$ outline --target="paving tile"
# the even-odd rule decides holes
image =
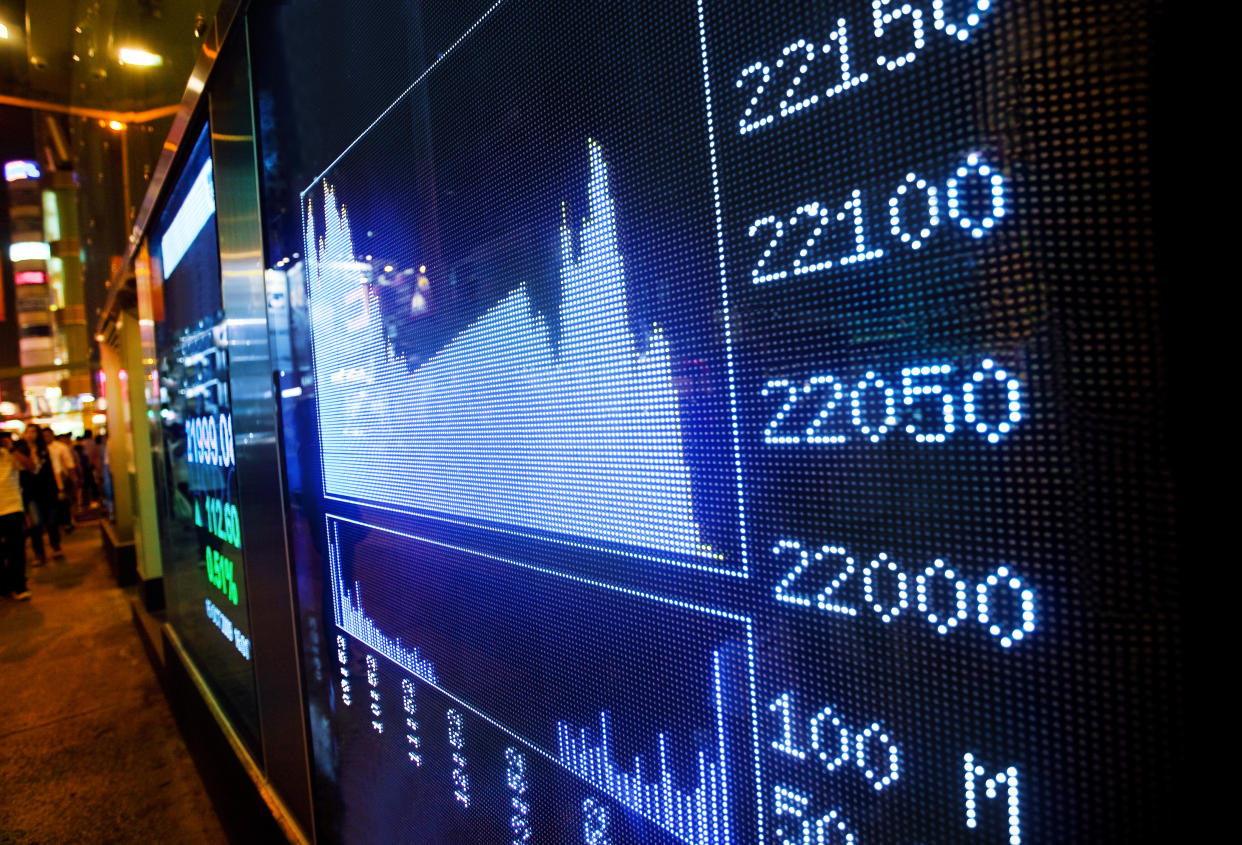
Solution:
[[[130,618],[129,598],[112,580],[95,526],[82,526],[63,542],[64,557],[28,571],[33,600],[20,603],[0,598],[0,845],[35,845],[39,843],[177,843],[209,845],[228,842],[175,724]]]

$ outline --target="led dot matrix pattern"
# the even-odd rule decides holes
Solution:
[[[1122,196],[1147,198],[1143,105],[1146,23],[1093,4],[872,2],[769,9],[706,4],[706,52],[723,74],[717,100],[721,210],[738,337],[739,396],[756,398],[742,438],[751,535],[769,554],[753,562],[789,615],[772,622],[771,660],[784,668],[769,675],[760,656],[760,701],[770,705],[774,841],[814,842],[835,834],[872,842],[967,841],[960,810],[940,803],[958,766],[970,830],[995,841],[1121,841],[1150,834],[1132,819],[1160,817],[1152,761],[1175,755],[1177,664],[1169,520],[1161,421],[1117,395],[1160,401],[1149,224],[1121,212]],[[883,785],[884,748],[865,745],[863,776],[851,783],[838,763],[851,740],[837,718],[880,723],[899,751],[901,784]],[[1137,646],[1153,625],[1165,635],[1144,678],[1119,673],[1116,648]],[[1093,538],[1141,512],[1148,523],[1105,553]],[[1095,457],[1122,432],[1131,461],[1123,469]],[[1110,766],[1121,759],[1145,772],[1114,791]],[[1106,160],[1093,155],[1091,139],[1111,132],[1120,153]],[[1129,689],[1146,703],[1119,710],[1108,689]],[[1069,27],[1085,36],[1071,47],[1060,39]],[[1083,730],[1099,738],[1088,750],[1074,738]],[[1093,714],[1080,720],[1042,715],[1057,711]],[[1119,595],[1143,597],[1122,613]],[[1120,366],[1121,354],[1134,355],[1136,371]],[[1014,46],[1048,43],[1049,53]]]
[[[319,712],[318,790],[348,810],[325,818],[326,839],[600,843],[890,843],[1135,841],[1167,827],[1173,810],[1160,801],[1177,760],[1178,620],[1156,320],[1146,116],[1147,17],[1106,3],[857,0],[785,5],[694,0],[660,8],[584,9],[568,3],[426,4],[406,21],[417,56],[364,70],[348,55],[328,55],[329,68],[370,75],[396,99],[378,108],[281,82],[259,72],[260,86],[292,86],[301,100],[291,119],[307,129],[335,112],[357,135],[308,148],[297,188],[266,187],[297,212],[288,237],[304,255],[315,391],[298,433],[322,485],[297,563],[323,590],[302,612],[336,631],[317,658],[340,674],[307,689]],[[377,25],[353,22],[364,38],[384,41]]]

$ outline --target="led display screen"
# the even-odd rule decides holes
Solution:
[[[1167,828],[1179,737],[1178,617],[1151,220],[1147,123],[1151,10],[1092,3],[850,0],[785,4],[716,0],[614,6],[506,1],[332,11],[320,6],[259,14],[254,37],[287,32],[300,49],[256,59],[271,285],[300,285],[305,323],[287,315],[280,378],[320,838],[343,842],[825,844],[1137,841]]]
[[[240,522],[229,379],[229,333],[223,310],[209,131],[205,126],[197,136],[152,237],[165,317],[156,327],[164,489],[161,505],[162,557],[170,622],[229,713],[239,734],[253,743],[258,734],[258,710],[251,657],[250,628]]]

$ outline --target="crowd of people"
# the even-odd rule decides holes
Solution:
[[[50,547],[51,556],[60,556],[62,531],[68,533],[74,530],[73,511],[77,508],[86,508],[99,500],[102,487],[102,437],[94,437],[89,430],[75,440],[68,434],[57,435],[49,428],[28,424],[19,438],[11,434],[0,435],[0,594],[22,602],[31,598],[27,582],[27,539],[34,556],[34,566],[47,565]]]

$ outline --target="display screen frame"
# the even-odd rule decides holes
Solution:
[[[904,287],[895,282],[889,295],[877,289],[883,279],[858,285],[851,304],[839,308],[833,343],[858,337],[872,320],[875,332],[830,365],[814,362],[816,316],[806,317],[807,332],[773,346],[803,366],[776,365],[760,356],[739,364],[737,390],[751,406],[742,424],[742,463],[747,465],[748,525],[757,536],[746,575],[763,580],[784,611],[806,613],[798,619],[773,611],[766,621],[755,615],[755,654],[751,659],[770,666],[799,656],[820,667],[818,654],[828,650],[826,634],[802,634],[811,628],[817,591],[798,590],[799,579],[833,574],[823,568],[840,559],[839,581],[851,562],[859,582],[866,572],[877,579],[889,571],[895,589],[903,575],[918,595],[904,599],[905,622],[886,618],[880,609],[859,624],[868,625],[866,632],[853,632],[832,622],[832,648],[854,649],[861,655],[854,668],[837,664],[826,672],[834,677],[824,681],[813,671],[795,673],[802,696],[791,685],[788,698],[759,670],[758,688],[738,699],[755,711],[762,740],[754,743],[768,756],[773,724],[790,726],[800,719],[799,728],[822,727],[824,707],[839,707],[842,721],[865,734],[870,724],[881,726],[866,735],[869,742],[895,719],[908,731],[912,722],[901,722],[906,713],[924,712],[920,730],[925,735],[892,743],[913,759],[926,760],[925,750],[943,739],[974,728],[992,737],[1004,752],[959,751],[956,769],[938,776],[937,786],[909,786],[916,794],[886,815],[909,820],[918,809],[941,824],[936,831],[916,830],[913,821],[886,822],[881,812],[814,805],[813,826],[834,811],[833,822],[849,820],[874,837],[915,836],[911,841],[971,841],[961,822],[972,801],[988,808],[988,824],[1003,832],[1005,813],[995,816],[998,804],[984,802],[977,794],[990,789],[1002,797],[1017,798],[1014,780],[1000,780],[1007,771],[998,759],[1022,754],[1022,739],[1038,721],[1012,726],[1009,711],[994,703],[1005,698],[1004,687],[1022,670],[1022,680],[1014,697],[1028,713],[1042,694],[1064,706],[1073,701],[1107,722],[1108,742],[1048,753],[1030,781],[1023,766],[1020,839],[1091,837],[1100,841],[1125,838],[1125,831],[1170,829],[1173,822],[1150,798],[1171,785],[1156,770],[1172,767],[1180,755],[1180,613],[1172,526],[1172,488],[1168,475],[1165,368],[1161,359],[1158,287],[1150,246],[1143,239],[1153,220],[1151,186],[1142,174],[1148,162],[1143,131],[1124,138],[1125,157],[1120,169],[1107,171],[1107,184],[1118,191],[1134,187],[1141,196],[1137,202],[1139,223],[1127,220],[1121,196],[1104,192],[1099,197],[1100,227],[1088,240],[1105,251],[1100,261],[1082,272],[1073,268],[1074,258],[1059,250],[1050,191],[1064,187],[1074,202],[1086,202],[1083,191],[1092,169],[1099,166],[1083,145],[1070,142],[1068,170],[1058,170],[1055,154],[1041,152],[1033,142],[1041,139],[1031,126],[1020,121],[995,132],[1012,142],[988,146],[980,141],[954,136],[944,150],[911,149],[910,180],[904,198],[934,181],[924,174],[937,170],[938,186],[949,218],[949,192],[961,188],[966,181],[1001,173],[1002,204],[973,217],[992,221],[978,242],[1005,244],[980,258],[965,256],[959,247],[947,257],[934,252],[931,240],[920,255],[940,255],[940,275],[910,271],[919,278]],[[593,581],[605,586],[653,596],[657,592],[698,606],[717,572],[686,566],[687,572],[658,570],[670,585],[662,590],[651,590],[651,579],[636,575],[632,580],[600,576],[608,564],[587,554],[569,564],[542,549],[548,533],[514,539],[511,533],[504,544],[487,538],[504,521],[438,510],[432,521],[438,526],[422,521],[424,517],[380,497],[324,495],[322,485],[346,478],[357,457],[347,457],[337,471],[325,468],[332,453],[324,448],[331,414],[323,414],[333,372],[348,378],[347,367],[316,369],[314,280],[311,259],[322,237],[347,222],[358,228],[353,237],[377,232],[379,239],[409,237],[421,224],[402,217],[411,212],[399,203],[383,208],[380,199],[387,187],[381,179],[354,194],[347,193],[349,181],[365,181],[357,174],[369,164],[392,165],[382,158],[364,159],[367,142],[384,134],[384,121],[393,119],[393,110],[410,107],[411,138],[440,131],[426,125],[428,105],[402,100],[402,80],[433,85],[436,73],[448,73],[460,57],[451,55],[461,42],[455,40],[469,30],[471,38],[495,35],[487,31],[489,7],[427,11],[423,3],[398,21],[388,21],[389,33],[370,28],[358,21],[343,23],[353,35],[366,35],[329,58],[339,77],[320,82],[325,91],[309,90],[290,80],[291,70],[275,68],[278,57],[256,58],[260,124],[268,128],[262,137],[269,273],[280,274],[287,301],[281,330],[287,332],[287,363],[279,366],[287,476],[290,480],[293,564],[302,614],[304,669],[316,777],[317,815],[322,836],[335,841],[375,836],[385,822],[411,824],[404,833],[452,839],[481,829],[455,827],[446,817],[462,809],[453,792],[419,803],[433,789],[386,757],[388,743],[396,740],[367,735],[377,731],[366,717],[345,716],[338,682],[343,672],[356,696],[355,711],[372,696],[383,703],[378,721],[395,731],[400,729],[404,687],[397,680],[404,670],[407,676],[426,681],[419,673],[430,649],[426,644],[416,658],[407,640],[403,649],[395,645],[402,596],[411,596],[435,577],[428,573],[385,581],[357,548],[386,543],[378,537],[405,536],[403,552],[386,552],[383,560],[409,555],[415,571],[420,560],[456,561],[463,574],[458,587],[504,577],[494,564],[539,571],[542,576]],[[766,390],[767,401],[796,389],[792,404],[832,399],[837,389],[845,407],[850,387],[866,381],[871,388],[883,377],[899,387],[898,400],[940,396],[915,390],[926,385],[954,391],[956,426],[932,431],[961,439],[978,435],[978,444],[942,448],[936,442],[913,439],[924,432],[881,431],[891,445],[896,435],[908,434],[917,446],[907,443],[899,449],[886,443],[861,456],[845,456],[841,473],[858,479],[861,503],[834,505],[833,483],[810,459],[810,470],[796,468],[796,460],[779,461],[757,456],[779,451],[787,456],[836,444],[812,440],[813,420],[801,420],[795,433],[801,439],[782,441],[784,435],[774,420],[793,431],[792,416],[781,418],[779,402],[760,420],[754,394]],[[807,774],[795,762],[760,762],[766,777],[753,805],[766,811],[766,826],[755,832],[769,841],[792,837],[799,842],[802,799],[815,800],[831,792],[825,773]],[[1022,29],[1010,24],[1003,34],[989,34],[990,20],[962,39],[964,51],[983,42],[997,63],[1022,53],[1011,45],[1036,32],[1048,46],[1069,21],[1054,13],[1050,3],[1019,9],[996,3],[995,15],[1022,16]],[[1136,35],[1143,46],[1129,52],[1092,30],[1090,44],[1106,47],[1104,58],[1098,58],[1066,90],[1087,90],[1092,101],[1102,103],[1108,120],[1120,120],[1117,104],[1102,93],[1102,83],[1123,78],[1127,72],[1143,76],[1151,55],[1147,34]],[[772,303],[754,305],[765,293],[754,293],[780,279],[752,281],[751,288],[735,287],[730,291],[739,313],[766,311],[768,322],[754,320],[746,327],[762,336],[778,336],[780,321],[793,321],[821,306],[810,296],[789,291],[772,293]],[[945,279],[951,294],[936,301],[938,312],[911,330],[911,335],[936,341],[902,358],[883,345],[899,325],[902,308],[920,309],[921,286]],[[597,184],[594,156],[582,143],[582,158],[576,164],[566,154],[559,164],[574,175],[578,189],[564,189],[569,211],[564,218],[573,237],[586,232],[595,212],[589,201],[591,186]],[[1028,92],[1049,79],[1040,75],[1049,71],[1034,60],[1004,80],[1029,99],[1014,102],[1050,108],[1063,131],[1083,131],[1084,124],[1073,108],[1058,106],[1059,88],[1043,100]],[[374,54],[385,56],[385,67],[396,70],[346,103],[326,93],[363,68],[358,51],[372,39]],[[764,214],[735,202],[736,210],[727,209],[754,184],[753,176],[731,186],[723,179],[724,221],[733,228],[723,242],[724,253],[736,254],[747,239],[736,219],[764,220]],[[917,579],[949,578],[948,613],[918,632],[908,626],[916,611],[917,596],[931,596],[933,586],[918,594]],[[772,497],[780,497],[779,486],[793,477],[830,503],[781,524]],[[556,842],[583,835],[579,826],[601,818],[583,804],[536,817]],[[1020,395],[1000,408],[1011,427],[986,429],[980,389],[965,389],[967,381]],[[656,835],[609,799],[609,794],[589,793],[594,808],[609,807],[619,842],[627,836]],[[994,634],[986,610],[978,610],[1004,589],[1017,596],[1013,624]],[[910,135],[870,145],[865,134],[843,155],[846,160],[857,161],[872,153],[896,155],[910,145]],[[989,317],[970,268],[980,263],[991,280],[1004,280],[990,292],[998,298],[1005,292],[1013,298]],[[366,642],[353,627],[343,649],[336,636],[348,618],[375,623],[384,614],[394,628]],[[466,714],[466,723],[488,720],[501,705],[472,707],[487,691],[476,692],[476,699],[457,692],[465,712],[430,693],[436,706]],[[925,679],[928,674],[977,673],[978,696],[964,696]],[[606,137],[599,143],[612,186],[624,185],[624,159]],[[1126,425],[1125,440],[1134,456],[1113,469],[1099,452]],[[920,54],[915,69],[940,61],[942,68],[929,72],[934,81],[945,82],[953,74],[953,63],[943,58],[955,45]],[[1059,656],[1045,662],[1057,670],[1049,675],[1037,668],[1046,664],[1023,655],[1030,644],[1052,637]],[[312,23],[296,23],[278,11],[257,16],[258,33],[273,33],[291,25],[296,30]],[[766,27],[766,18],[745,15],[702,15],[704,7],[711,4],[690,4],[702,14],[690,29],[707,34],[713,20],[759,21]],[[920,104],[878,95],[896,114],[934,112],[939,94]],[[318,319],[343,323],[364,305],[382,310],[382,292],[367,293],[352,302],[348,312]],[[293,105],[286,95],[296,89],[306,101],[332,102],[338,119],[324,126],[323,115],[305,104]],[[1054,757],[1076,772],[1095,772],[1049,790]],[[453,744],[452,731],[437,740],[416,736],[447,760],[467,753]],[[843,788],[852,802],[867,794],[887,795],[896,782],[874,786],[883,775],[864,776],[874,793],[858,786]],[[866,173],[871,182],[901,185],[895,159]],[[1118,578],[1122,561],[1141,562],[1133,578],[1091,594],[1100,579]],[[1113,785],[1100,784],[1103,771],[1110,770],[1109,761],[1129,760],[1131,774]],[[954,727],[943,726],[928,711],[936,697],[955,708]],[[810,734],[785,734],[787,759],[809,752]],[[952,547],[955,521],[993,526],[973,533],[971,540]],[[1092,561],[1086,551],[1100,544],[1120,543],[1108,566]],[[333,525],[364,523],[371,526],[370,539],[350,539],[352,529],[334,535]],[[1118,364],[1119,348],[1139,357],[1134,384]],[[1086,730],[1085,722],[1038,723],[1062,736]],[[1127,96],[1138,97],[1138,108],[1146,116],[1148,91],[1145,80],[1127,89]],[[902,549],[893,549],[888,526],[910,523]],[[853,4],[850,10],[863,16],[856,26],[866,36],[871,22],[866,4]],[[929,19],[925,37],[944,39],[945,19]],[[490,755],[492,780],[503,781],[496,747],[476,753]],[[1108,323],[1118,322],[1125,327],[1118,347],[1109,347]],[[436,170],[413,155],[413,162],[403,161],[404,170],[424,174]],[[1043,562],[1035,573],[1004,561],[1037,558]],[[1091,277],[1096,288],[1076,296],[1070,283]],[[921,449],[917,473],[900,467],[903,458]],[[982,58],[964,59],[963,75],[979,74]],[[803,537],[797,530],[819,526],[835,536]],[[1132,281],[1113,260],[1139,262]],[[1113,699],[1123,689],[1136,698],[1136,703],[1119,707]],[[717,77],[715,101],[722,110],[730,103]],[[713,153],[723,165],[732,160],[724,140]],[[987,349],[984,342],[1006,334],[1019,339]],[[1072,803],[1062,819],[1053,819],[1057,799]],[[844,616],[825,595],[817,610]],[[970,136],[971,127],[957,126],[952,115],[946,121],[953,133]],[[1095,680],[1090,690],[1074,690],[1081,673]],[[734,613],[734,604],[727,598],[705,604]],[[348,349],[344,336],[332,335],[326,347]],[[992,115],[1010,114],[997,101],[984,102]],[[1026,466],[1017,482],[1006,475],[1006,466]],[[624,187],[612,195],[618,210],[627,206]],[[1087,385],[1102,377],[1108,386],[1094,396]],[[966,377],[948,387],[938,379],[949,373]],[[402,235],[390,235],[369,222],[389,220],[388,226]],[[329,187],[340,204],[326,217]],[[890,467],[879,471],[873,455],[884,453]],[[972,330],[954,334],[953,320],[963,320]],[[629,268],[634,240],[620,248]],[[957,225],[970,216],[962,205],[952,219]],[[359,613],[369,598],[378,609],[369,616]],[[974,91],[982,101],[1000,96],[995,91]],[[633,829],[614,821],[619,812],[636,825]],[[415,809],[403,808],[402,801],[418,795]],[[751,353],[729,348],[729,355],[740,360]],[[1001,668],[1003,659],[1025,667],[1023,670]],[[1121,806],[1134,810],[1129,820],[1120,821]],[[877,643],[882,633],[894,630],[889,644]],[[1083,504],[1078,513],[1066,509],[1065,501]],[[1141,26],[1154,27],[1157,15],[1143,18]],[[448,784],[458,769],[445,763]],[[549,239],[555,245],[556,219],[548,229]],[[365,794],[359,783],[383,785]],[[942,794],[953,783],[955,803]],[[723,120],[713,125],[718,136],[727,128]],[[367,655],[387,656],[373,667]],[[351,176],[350,164],[354,158],[364,157]],[[476,64],[473,71],[485,75],[491,68]],[[853,120],[868,120],[858,105]],[[1161,409],[1146,418],[1141,406]],[[763,133],[766,123],[740,135]],[[1071,618],[1070,609],[1086,611],[1082,618]],[[403,630],[412,637],[419,632],[417,624]],[[1082,58],[1076,47],[1065,48],[1070,56]],[[468,170],[459,160],[444,167]],[[330,260],[342,260],[344,254],[323,253]],[[1056,445],[1041,453],[1043,438]],[[441,655],[452,653],[451,643],[442,645]],[[788,120],[810,120],[810,111]],[[978,457],[964,457],[967,448],[976,449]],[[284,57],[295,68],[300,60],[295,56]],[[944,645],[953,637],[968,645]],[[503,796],[491,795],[487,800],[503,804]],[[1144,731],[1151,739],[1130,741]],[[1124,306],[1113,297],[1132,297]],[[383,651],[397,649],[398,661]],[[862,425],[844,431],[857,436]],[[864,715],[887,707],[885,715]],[[435,144],[437,150],[451,149],[451,144]],[[637,193],[631,184],[628,207]],[[1056,570],[1056,561],[1074,561]],[[393,348],[404,342],[392,334]],[[906,675],[925,680],[905,683]],[[852,446],[858,454],[871,446]],[[964,615],[959,611],[964,600],[969,608]],[[613,106],[601,100],[601,112]],[[773,819],[785,815],[784,827]],[[776,786],[785,786],[788,792],[776,793]],[[900,222],[905,206],[893,218]],[[364,208],[373,202],[381,211]],[[968,236],[974,236],[970,226],[963,227]],[[623,230],[622,210],[616,212]],[[780,44],[777,33],[768,40]],[[744,842],[749,832],[736,834]]]

